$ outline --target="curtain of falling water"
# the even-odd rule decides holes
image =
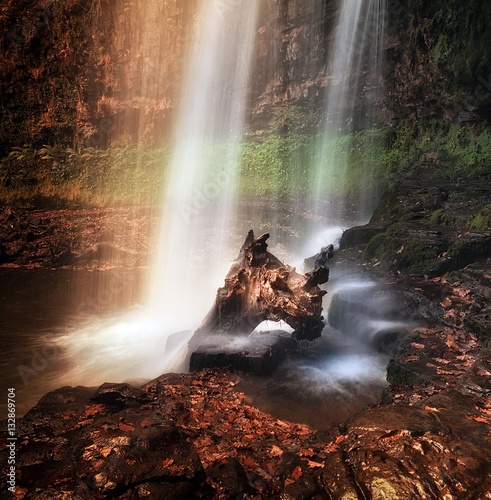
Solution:
[[[256,28],[259,0],[229,1],[201,1],[195,40],[189,59],[173,152],[164,200],[160,233],[156,246],[156,254],[152,268],[146,303],[151,312],[167,317],[175,328],[195,328],[211,306],[218,286],[223,282],[224,275],[237,249],[228,249],[229,226],[234,220],[237,157],[243,130],[246,95]]]
[[[179,351],[211,306],[217,289],[223,282],[224,275],[238,248],[228,249],[229,225],[234,219],[236,165],[242,133],[250,64],[255,35],[259,0],[204,0],[199,2],[194,41],[188,60],[173,148],[170,170],[166,174],[166,189],[163,200],[160,232],[154,244],[154,261],[151,267],[145,303],[117,317],[95,318],[59,339],[70,367],[58,383],[95,385],[109,380],[114,381],[148,379],[170,370],[188,368],[180,365]],[[162,18],[160,12],[155,11],[156,19]]]
[[[325,105],[326,125],[317,149],[316,160],[314,166],[311,199],[311,209],[318,214],[327,212],[325,201],[336,192],[345,194],[348,186],[349,162],[347,155],[350,145],[350,140],[344,141],[342,145],[333,143],[336,138],[355,129],[365,129],[373,126],[374,120],[372,105],[378,101],[382,95],[382,81],[381,68],[387,0],[342,0],[340,8],[334,42],[329,50],[328,76],[329,80]],[[372,174],[370,160],[367,157],[362,174],[363,178],[361,186],[369,186]],[[358,199],[361,214],[371,207],[364,207],[364,199]],[[314,233],[320,227],[313,227]]]

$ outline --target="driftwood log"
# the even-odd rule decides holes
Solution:
[[[215,303],[196,332],[196,337],[200,338],[203,334],[248,334],[264,320],[285,321],[294,329],[293,337],[299,340],[304,339],[311,340],[320,337],[324,324],[322,314],[322,298],[327,292],[320,289],[318,285],[327,282],[329,274],[327,267],[320,267],[305,275],[297,273],[295,269],[283,263],[267,250],[268,232],[256,239],[252,230],[248,234],[237,259],[226,277],[224,286],[218,290]]]

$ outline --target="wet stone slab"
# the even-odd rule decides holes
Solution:
[[[192,353],[190,361],[190,371],[197,371],[207,368],[226,368],[233,371],[239,371],[261,375],[271,374],[286,357],[297,348],[297,342],[289,333],[282,331],[271,331],[258,334],[254,333],[248,336],[231,338],[221,335],[205,339],[201,345]]]

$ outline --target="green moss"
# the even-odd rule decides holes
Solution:
[[[299,133],[282,135],[276,132],[266,137],[246,142],[242,145],[240,157],[240,187],[242,196],[296,196],[317,191],[322,195],[353,200],[374,192],[388,176],[391,169],[389,162],[394,161],[387,148],[387,129],[371,129],[364,131],[332,138]]]
[[[426,275],[436,275],[449,270],[458,269],[476,260],[485,258],[491,254],[491,237],[490,233],[466,234],[456,240],[449,246],[447,239],[433,236],[422,231],[417,233],[413,236],[409,233],[403,224],[395,224],[386,231],[373,237],[366,246],[361,255],[362,260],[378,259],[380,266],[384,271],[399,271],[406,274],[421,276]],[[481,227],[489,228],[489,218],[491,214],[489,206],[483,210],[484,214],[474,218]],[[440,213],[434,218],[439,220]]]
[[[363,245],[364,246],[370,242],[372,238],[379,234],[383,233],[385,229],[381,227],[357,226],[344,231],[340,243],[340,249],[352,248]]]
[[[410,221],[413,214],[409,208],[405,204],[401,203],[396,189],[393,188],[392,190],[385,193],[382,197],[371,218],[371,220],[376,222],[383,221],[387,222],[392,221],[392,222],[401,221]]]
[[[491,45],[491,6],[487,0],[470,0],[465,3],[455,0],[447,0],[443,2],[424,3],[418,7],[418,14],[426,20],[418,25],[420,36],[428,46],[433,56],[433,60],[438,67],[450,76],[454,82],[474,83],[475,78],[479,75],[487,74],[491,68],[490,63],[489,52]]]
[[[397,270],[407,274],[416,275],[434,274],[440,272],[443,262],[438,258],[445,248],[443,242],[435,241],[423,238],[412,237],[408,237],[407,232],[404,228],[396,228],[392,227],[384,233],[379,234],[372,238],[361,254],[362,260],[369,260],[375,258],[380,261],[381,268],[386,271],[392,271]]]
[[[457,222],[457,218],[449,214],[443,207],[439,209],[435,210],[427,220],[423,221],[424,224],[430,226],[444,226],[451,227],[456,226]]]
[[[382,176],[382,180],[386,179],[391,183],[396,183],[401,176],[408,175],[429,176],[432,180],[453,181],[463,181],[473,179],[491,179],[491,172],[489,168],[491,161],[491,126],[483,123],[450,123],[442,120],[426,119],[421,119],[411,125],[403,125],[394,128],[390,137],[390,146],[387,150],[386,163],[387,172]]]
[[[483,234],[469,234],[457,240],[450,248],[447,255],[448,265],[449,269],[459,269],[477,260],[487,258],[491,253],[491,236],[488,232]]]
[[[361,254],[361,259],[365,261],[376,258],[380,261],[385,270],[390,267],[391,257],[393,257],[397,243],[393,246],[394,240],[390,239],[389,230],[383,233],[375,235],[369,242]]]
[[[488,204],[477,214],[469,220],[467,224],[467,228],[472,231],[480,231],[491,230],[491,204]]]

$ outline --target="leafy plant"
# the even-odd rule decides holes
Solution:
[[[72,203],[86,205],[102,205],[148,203],[158,202],[164,179],[164,174],[168,161],[168,146],[150,148],[142,145],[118,146],[107,149],[87,148],[79,152],[58,145],[52,146],[46,145],[37,150],[29,148],[14,148],[7,157],[0,160],[0,199],[5,203],[31,203],[36,199],[43,199],[45,204],[59,205],[65,203]]]

